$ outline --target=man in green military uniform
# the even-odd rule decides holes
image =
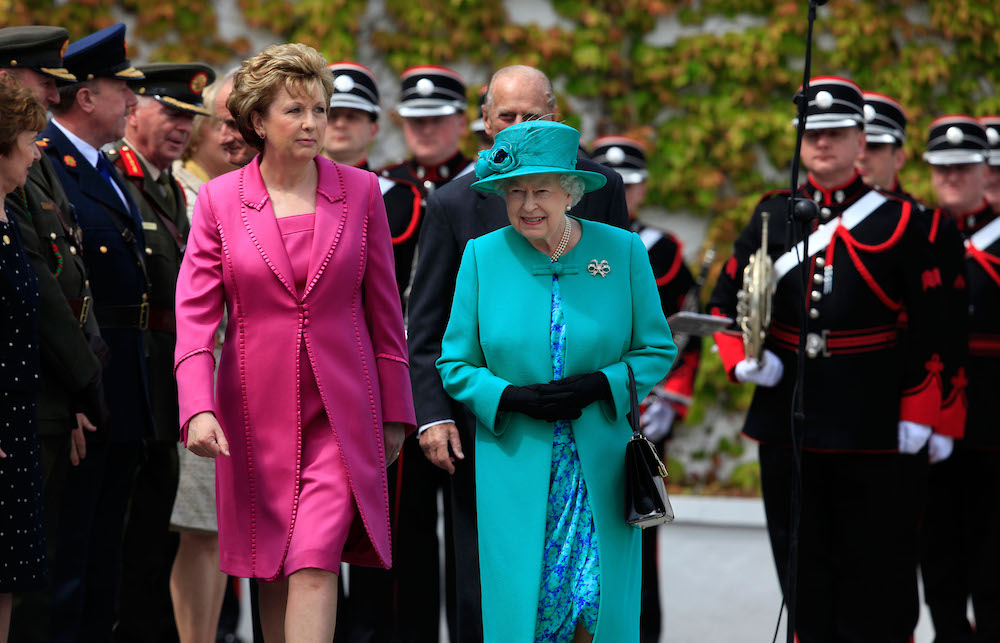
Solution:
[[[39,426],[41,435],[45,520],[49,561],[54,561],[58,555],[56,538],[60,501],[71,462],[77,465],[86,452],[83,433],[101,424],[106,414],[101,387],[101,364],[95,350],[101,354],[103,345],[91,307],[91,295],[80,244],[80,233],[72,208],[45,154],[29,170],[28,182],[6,198],[19,225],[28,256],[39,278],[41,301],[39,329],[42,364],[42,387],[38,399]],[[61,27],[27,26],[0,28],[0,75],[9,74],[34,93],[47,111],[59,98],[57,83],[73,82],[76,78],[63,67],[62,54],[68,44],[68,32]],[[12,632],[16,640],[47,640],[49,591],[19,596]]]
[[[173,623],[168,581],[174,551],[168,528],[178,481],[178,413],[176,384],[172,373],[175,342],[174,299],[176,280],[190,228],[183,190],[171,173],[172,162],[180,157],[191,135],[194,116],[211,114],[203,105],[202,90],[216,78],[211,68],[198,64],[157,63],[138,67],[146,78],[132,84],[139,101],[126,118],[125,136],[108,152],[141,216],[145,241],[146,264],[151,286],[147,337],[150,400],[154,417],[155,437],[145,441],[145,456],[137,472],[123,546],[122,582],[115,640],[128,641],[158,640],[160,629]]]

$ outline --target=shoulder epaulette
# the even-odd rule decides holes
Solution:
[[[759,205],[765,201],[776,196],[789,196],[791,193],[790,189],[785,188],[781,189],[776,189],[768,192],[763,195],[758,201],[757,205]]]
[[[144,173],[136,153],[127,146],[122,146],[118,154],[123,166],[126,175],[132,178],[144,178]]]

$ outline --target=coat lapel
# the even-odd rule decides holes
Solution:
[[[60,164],[86,196],[104,205],[113,212],[112,216],[118,216],[122,221],[124,226],[130,228],[144,246],[144,238],[137,209],[133,212],[128,211],[116,191],[79,151],[57,126],[51,124],[42,132],[41,137],[47,138],[55,149]],[[110,161],[108,161],[112,178],[117,184],[131,207],[135,208],[127,189],[118,176]]]
[[[346,222],[346,205],[343,182],[343,176],[336,164],[321,156],[317,156],[318,182],[316,201],[315,226],[308,271],[308,279],[303,298],[307,297],[322,274],[328,261],[338,243]]]
[[[289,258],[284,246],[272,206],[259,169],[260,155],[240,170],[240,198],[242,202],[241,212],[244,224],[255,246],[268,266],[291,295],[298,301],[298,294],[295,286],[294,275]]]

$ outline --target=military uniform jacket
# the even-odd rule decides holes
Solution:
[[[91,307],[92,300],[82,253],[79,231],[73,210],[47,156],[43,155],[30,169],[27,183],[6,196],[6,202],[18,224],[27,256],[38,276],[40,292],[39,331],[39,347],[41,359],[41,385],[37,404],[40,432],[44,435],[64,434],[76,426],[75,412],[81,410],[74,402],[89,384],[100,377],[101,366],[87,337],[100,335]],[[40,139],[37,144],[44,151],[49,142]]]
[[[379,183],[388,216],[393,247],[397,284],[406,317],[406,293],[412,277],[414,259],[420,230],[424,218],[425,200],[427,195],[470,167],[471,160],[457,153],[446,162],[434,168],[425,168],[412,159],[399,164],[387,166],[379,171]]]
[[[688,307],[688,300],[696,282],[683,260],[683,246],[675,236],[652,227],[637,223],[632,228],[639,236],[647,250],[657,287],[664,316],[668,317]],[[691,402],[701,351],[700,337],[691,337],[682,348],[670,373],[653,391],[669,400],[680,418],[684,417]]]
[[[168,177],[169,193],[165,193],[160,184],[153,180],[148,164],[123,141],[119,141],[108,154],[121,176],[140,212],[145,241],[146,265],[151,287],[149,293],[149,327],[146,335],[150,397],[157,440],[178,441],[178,407],[177,388],[173,373],[173,361],[176,336],[174,305],[176,282],[190,228],[183,189],[168,171],[164,171]]]
[[[965,387],[967,380],[965,369],[967,354],[968,324],[968,299],[964,236],[953,218],[940,209],[930,209],[921,204],[908,194],[898,189],[897,193],[913,202],[915,218],[925,231],[940,269],[941,279],[945,300],[944,316],[947,330],[942,346],[942,359],[944,366],[942,373],[942,408],[938,422],[934,427],[934,432],[954,438],[961,438],[964,434],[966,411]]]
[[[995,240],[984,248],[977,248],[974,243],[969,243],[967,264],[969,301],[969,334],[967,371],[968,377],[967,389],[968,413],[965,425],[964,445],[974,448],[1000,449],[1000,431],[997,420],[1000,403],[997,394],[1000,389],[1000,240]]]
[[[799,328],[805,319],[808,334],[805,385],[804,449],[885,452],[897,451],[899,419],[936,426],[941,402],[941,347],[944,330],[943,301],[940,272],[922,227],[914,222],[911,202],[869,189],[856,174],[850,183],[831,189],[820,188],[811,178],[799,188],[799,196],[816,200],[820,204],[821,220],[797,225],[796,239],[830,221],[832,235],[825,249],[811,241],[808,259],[791,263],[786,275],[777,282],[766,346],[784,362],[784,376],[775,387],[757,387],[743,430],[751,438],[771,444],[787,444],[790,440],[790,418],[795,378]],[[735,318],[737,296],[744,269],[761,242],[761,212],[769,212],[769,255],[777,267],[786,251],[788,191],[767,194],[758,205],[749,224],[735,242],[733,255],[725,264],[709,303],[710,312]],[[744,358],[742,336],[733,331],[715,334],[726,373],[733,377],[735,365]],[[844,225],[844,214],[849,211],[855,221],[850,230]],[[803,271],[807,271],[809,288],[803,293]],[[908,317],[905,329],[900,328],[901,313]],[[858,223],[856,216],[867,210]]]
[[[49,143],[42,151],[49,158],[68,199],[74,206],[83,237],[83,254],[94,298],[94,310],[103,338],[110,348],[111,359],[103,374],[105,395],[110,413],[110,438],[116,441],[135,441],[153,434],[146,369],[146,349],[141,314],[148,297],[148,285],[144,262],[144,241],[139,214],[124,185],[119,185],[129,203],[128,208],[113,188],[56,125],[50,123],[40,136]]]
[[[964,240],[964,278],[966,287],[960,292],[967,297],[961,302],[966,316],[962,325],[948,335],[963,342],[959,355],[962,361],[951,377],[951,394],[946,402],[943,413],[954,424],[954,437],[964,437],[962,444],[968,448],[1000,449],[1000,431],[997,427],[997,392],[1000,381],[1000,279],[1000,243],[996,230],[1000,223],[988,205],[984,204],[981,208],[956,218],[939,208],[934,215],[957,226]]]

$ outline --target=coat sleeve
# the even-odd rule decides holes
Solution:
[[[366,250],[367,254],[362,285],[365,319],[375,352],[381,397],[382,422],[401,422],[407,426],[407,434],[416,429],[404,327],[396,279],[391,237],[384,204],[375,174],[368,174],[370,180],[367,219]]]
[[[443,387],[435,362],[441,356],[441,341],[448,323],[449,303],[454,295],[457,270],[462,257],[455,232],[449,223],[448,208],[436,191],[428,197],[424,221],[420,233],[418,257],[409,300],[409,348],[412,386],[414,391],[418,425],[423,425],[454,417],[451,400]]]
[[[632,321],[630,346],[620,361],[601,369],[609,381],[612,397],[611,402],[602,402],[602,408],[610,423],[627,414],[630,408],[630,397],[626,364],[632,367],[636,382],[638,399],[643,400],[656,383],[665,377],[677,355],[677,349],[662,310],[655,280],[646,250],[639,237],[631,233],[630,268],[631,317]]]
[[[178,385],[179,411],[181,442],[186,444],[188,423],[194,415],[206,411],[218,414],[214,392],[215,348],[215,332],[222,318],[224,306],[223,257],[220,227],[214,212],[210,188],[207,184],[201,190],[195,204],[192,228],[177,282],[175,302],[176,326],[176,340],[174,372]]]
[[[475,248],[475,240],[470,240],[465,250],[459,270],[450,316],[441,345],[441,354],[436,363],[444,389],[453,399],[468,406],[483,425],[496,435],[502,435],[506,428],[506,420],[512,414],[504,413],[498,419],[498,407],[501,394],[510,383],[492,373],[487,367],[480,341],[479,324],[479,287]]]

